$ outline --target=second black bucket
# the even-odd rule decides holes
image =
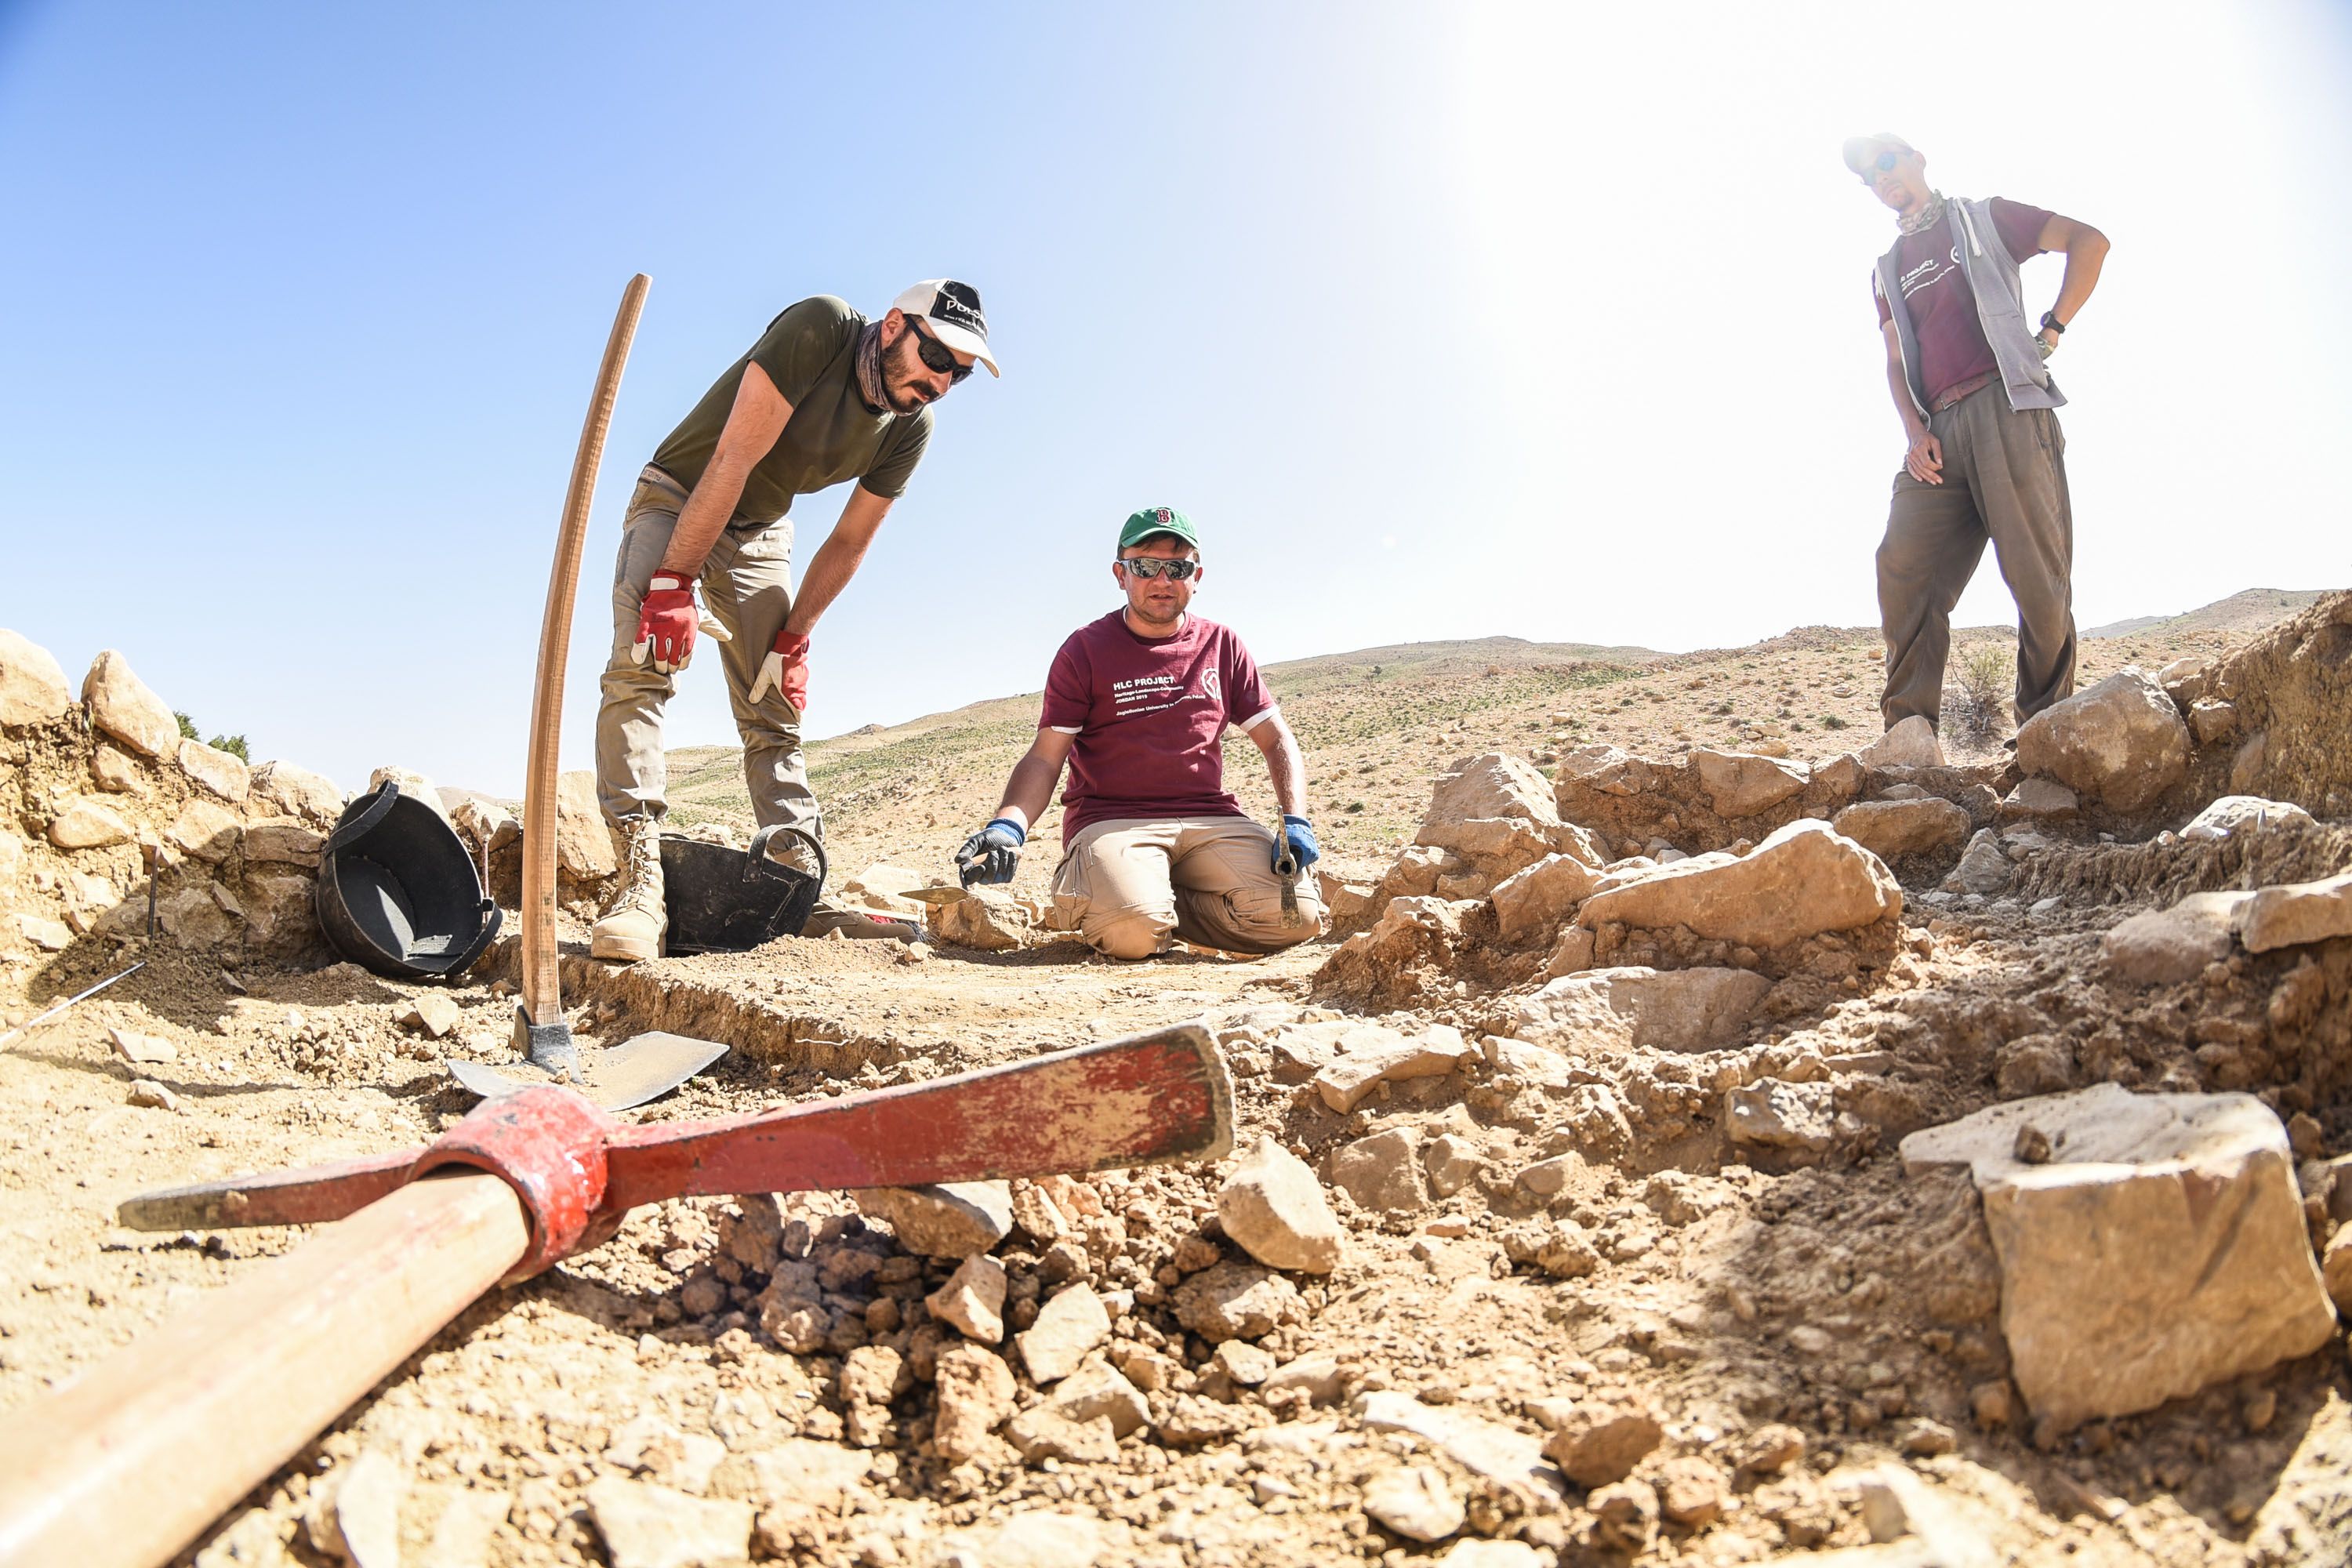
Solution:
[[[814,910],[827,867],[822,842],[811,833],[788,824],[759,829],[747,849],[665,835],[659,839],[668,925],[664,948],[670,956],[748,951],[775,938],[800,935]],[[814,878],[769,858],[770,840],[780,832],[799,838],[813,850],[819,868]]]

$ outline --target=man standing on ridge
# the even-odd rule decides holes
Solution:
[[[1895,215],[1900,236],[1876,266],[1873,286],[1887,353],[1888,384],[1907,438],[1876,567],[1887,668],[1881,710],[1887,728],[1916,715],[1936,725],[1949,643],[1949,616],[1990,541],[2020,613],[2014,714],[2020,722],[2073,692],[2077,647],[2071,597],[2073,526],[2057,408],[2066,402],[2044,363],[2095,288],[2109,242],[2095,227],[2046,210],[2003,199],[1948,198],[1927,184],[1924,157],[1901,138],[1884,132],[1844,142],[1843,162]],[[2021,261],[2048,250],[2067,256],[2057,300],[2034,330],[2027,324],[2019,270]]]
[[[1127,605],[1071,634],[1051,664],[1036,739],[1010,775],[996,815],[957,855],[963,883],[1011,881],[1029,827],[1045,809],[1067,762],[1064,856],[1054,875],[1052,925],[1080,931],[1097,951],[1119,959],[1144,959],[1168,951],[1173,937],[1228,952],[1271,953],[1321,934],[1326,914],[1307,868],[1320,854],[1306,816],[1304,764],[1297,747],[1246,647],[1231,629],[1187,612],[1202,571],[1196,529],[1182,512],[1163,506],[1132,513],[1120,531],[1113,572]],[[1244,730],[1265,758],[1285,825],[1281,838],[1245,815],[1222,782],[1222,737],[1229,725]],[[1290,889],[1276,868],[1286,855],[1297,863]]]
[[[628,508],[614,582],[614,640],[603,680],[595,742],[600,805],[624,836],[623,883],[593,930],[592,955],[630,962],[657,956],[667,924],[658,846],[666,779],[660,718],[676,673],[687,668],[703,613],[730,635],[719,646],[754,816],[759,825],[791,824],[822,836],[821,812],[807,783],[800,727],[807,692],[810,632],[850,579],[929,443],[932,404],[982,364],[997,374],[978,291],[960,281],[939,279],[914,284],[872,323],[839,299],[818,295],[785,309],[669,435],[643,470]],[[857,481],[834,529],[809,563],[796,596],[792,587],[793,500],[852,479]],[[820,906],[807,931],[909,936],[913,928]],[[781,834],[772,852],[781,859],[808,852]]]

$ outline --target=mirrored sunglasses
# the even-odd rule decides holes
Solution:
[[[1123,557],[1114,562],[1146,581],[1164,574],[1174,581],[1181,582],[1192,577],[1201,563],[1192,559],[1173,559],[1152,557]]]
[[[951,384],[960,384],[971,375],[974,366],[961,364],[948,348],[922,326],[920,319],[910,315],[906,320],[917,337],[917,353],[922,363],[932,372],[949,374]]]

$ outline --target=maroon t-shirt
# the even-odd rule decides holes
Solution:
[[[1222,736],[1229,723],[1247,728],[1276,708],[1247,648],[1230,628],[1192,614],[1173,637],[1147,640],[1127,627],[1123,612],[1114,612],[1073,632],[1055,656],[1046,684],[1039,726],[1076,736],[1065,802],[1065,842],[1090,823],[1111,819],[1245,815],[1222,782]]]
[[[1967,240],[1947,202],[1947,215],[1920,233],[1901,237],[1897,275],[1918,348],[1918,377],[1931,405],[1946,390],[1998,368],[1985,336],[1958,247]],[[2017,263],[2041,253],[2039,237],[2052,213],[1995,196],[1990,204],[2000,241]],[[1892,319],[1888,304],[1879,293],[1874,271],[1873,295],[1881,324]]]

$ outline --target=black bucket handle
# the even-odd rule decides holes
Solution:
[[[322,847],[322,855],[331,855],[356,841],[373,829],[391,810],[400,793],[396,783],[387,779],[373,794],[364,807],[356,815],[341,823],[332,830]]]
[[[761,874],[761,868],[768,862],[768,846],[778,832],[790,833],[803,841],[814,852],[818,864],[817,881],[821,888],[828,872],[828,860],[821,839],[795,824],[775,824],[758,829],[750,840],[743,876],[747,882]]]
[[[483,918],[478,934],[440,971],[444,976],[453,979],[462,976],[478,960],[497,936],[502,925],[502,911],[497,907],[494,899],[486,896],[478,908]]]

